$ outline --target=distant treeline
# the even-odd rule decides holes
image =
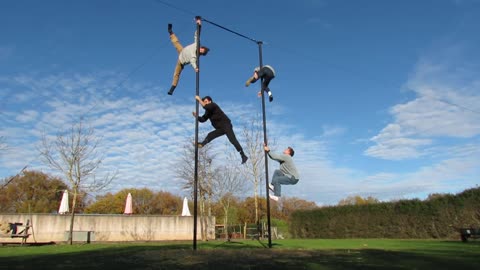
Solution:
[[[480,188],[473,188],[455,195],[448,194],[438,195],[423,201],[417,199],[411,200],[403,200],[395,202],[378,203],[361,205],[334,206],[309,210],[302,210],[291,213],[289,230],[293,238],[298,238],[411,238],[427,239],[432,238],[459,238],[458,228],[473,227],[480,227]]]

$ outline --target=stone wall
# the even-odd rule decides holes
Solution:
[[[90,241],[153,241],[176,240],[193,240],[193,228],[194,220],[193,216],[167,216],[145,215],[96,215],[76,214],[74,221],[74,231],[81,232],[74,237],[74,240],[83,241],[82,236],[84,232],[90,232]],[[31,227],[29,231],[32,235],[28,238],[27,243],[32,242],[60,242],[66,240],[66,234],[69,230],[70,226],[71,215],[47,214],[0,214],[0,222],[19,223],[26,224],[27,220],[30,220]],[[206,224],[207,239],[215,239],[215,217],[206,217],[204,220]],[[202,230],[201,218],[197,219],[197,239],[202,240],[201,232]],[[19,238],[9,238],[1,237],[0,242],[22,242]]]

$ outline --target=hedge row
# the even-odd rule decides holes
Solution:
[[[363,205],[353,205],[328,207],[311,210],[296,211],[291,215],[289,227],[292,237],[297,238],[401,238],[417,238],[421,239],[436,238],[459,238],[458,228],[473,227],[480,227],[480,188],[474,188],[455,195],[443,195],[427,201],[411,200]]]

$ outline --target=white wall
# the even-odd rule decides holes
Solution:
[[[94,236],[91,241],[151,241],[174,240],[193,240],[193,228],[194,220],[193,216],[165,216],[143,215],[94,215],[76,214],[74,222],[74,231],[92,231]],[[71,218],[70,214],[65,215],[53,214],[0,214],[0,222],[7,222],[11,223],[20,222],[25,224],[29,219],[32,226],[29,231],[32,235],[28,238],[27,243],[32,242],[58,242],[65,241],[65,232],[69,231]],[[215,217],[206,217],[207,239],[215,239]],[[201,218],[197,219],[197,239],[201,241]],[[21,242],[21,238],[0,238],[0,242]]]

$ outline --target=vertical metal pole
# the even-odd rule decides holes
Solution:
[[[266,192],[267,210],[267,214],[268,236],[268,245],[270,249],[272,247],[271,234],[271,227],[270,210],[269,187],[268,161],[268,157],[266,152],[264,153],[265,157],[265,176]],[[261,89],[262,104],[263,122],[264,144],[268,145],[266,125],[265,99],[265,97],[263,89]],[[259,60],[260,66],[259,64],[260,69],[263,65],[262,52],[262,46],[263,42],[262,41],[258,41],[257,43],[259,47]],[[261,78],[261,82],[263,86],[263,78]]]
[[[197,220],[198,212],[197,214],[198,202],[197,204],[198,196],[197,197],[198,189],[198,139],[199,123],[198,119],[199,111],[199,103],[200,102],[196,101],[196,115],[197,115],[195,123],[195,154],[194,177],[194,209],[193,244],[193,250],[197,250]],[[200,51],[199,53],[200,45],[200,37],[201,25],[197,24],[197,28],[196,29],[197,33],[196,52],[197,59],[196,60],[197,68],[199,69],[196,73],[196,94],[198,97],[199,93],[200,70]]]

